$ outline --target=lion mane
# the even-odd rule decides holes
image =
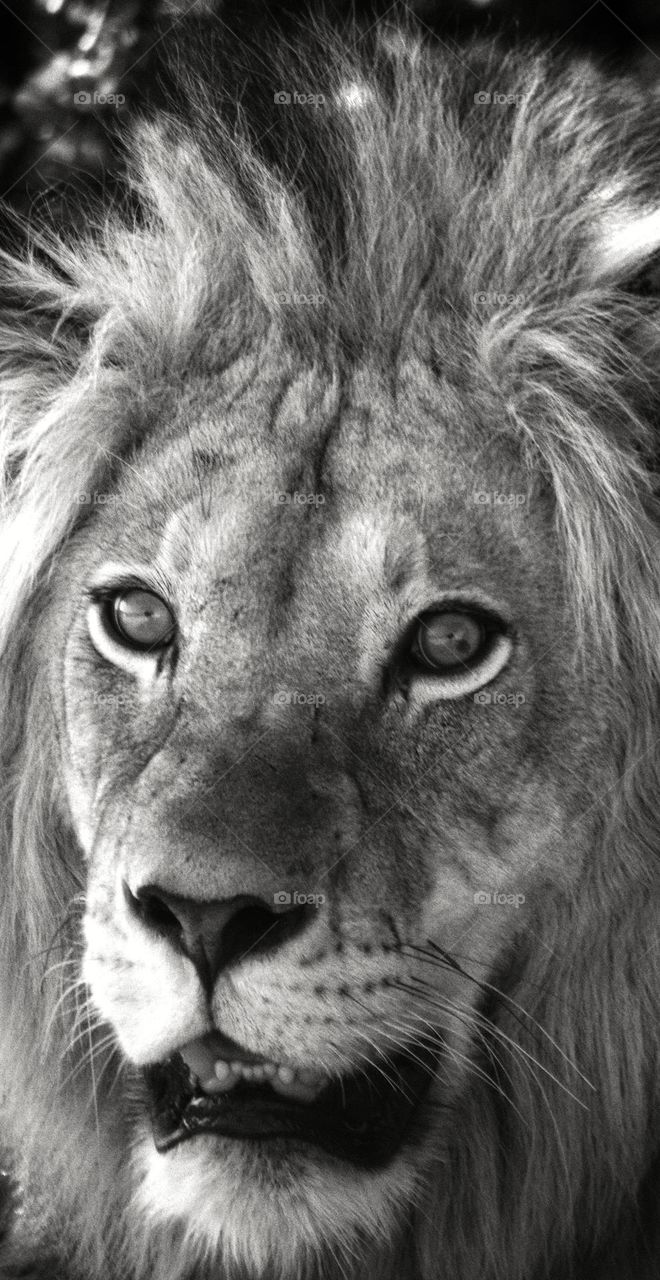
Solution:
[[[88,1017],[80,985],[85,869],[71,829],[45,670],[50,639],[42,624],[54,564],[86,513],[78,495],[112,491],[114,477],[154,427],[160,395],[194,373],[227,368],[273,325],[302,363],[372,359],[388,370],[413,322],[423,362],[448,370],[459,389],[477,361],[509,406],[498,432],[523,452],[531,479],[553,493],[556,534],[580,640],[579,662],[598,705],[604,754],[602,785],[573,834],[584,861],[576,891],[549,894],[489,994],[495,1052],[473,1076],[458,1135],[438,1157],[433,1187],[409,1209],[405,1230],[373,1253],[356,1241],[341,1265],[320,1241],[307,1271],[280,1280],[382,1279],[391,1280],[649,1280],[659,1274],[660,945],[658,941],[657,748],[660,577],[654,471],[660,398],[654,258],[660,249],[660,100],[630,79],[607,77],[591,60],[560,61],[535,48],[507,51],[489,41],[465,45],[460,58],[410,32],[388,27],[354,43],[319,29],[245,70],[252,90],[242,94],[193,40],[177,57],[179,106],[137,126],[130,144],[134,197],[83,235],[32,231],[30,250],[2,256],[0,355],[2,530],[0,541],[0,685],[2,776],[0,908],[1,1140],[11,1146],[25,1206],[0,1256],[0,1275],[95,1280],[216,1278],[213,1260],[192,1256],[183,1236],[158,1237],[134,1212],[130,1162],[132,1078],[108,1032]],[[249,118],[249,98],[270,104],[282,85],[322,86],[324,103],[287,111],[271,105],[268,137]],[[321,305],[291,306],[292,294],[321,299]]]

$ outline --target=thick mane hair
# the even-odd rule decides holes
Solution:
[[[26,1272],[8,1255],[0,1276],[82,1276],[86,1280],[200,1280],[215,1273],[174,1239],[143,1241],[130,1207],[130,1086],[114,1049],[88,1019],[78,980],[83,865],[68,828],[61,768],[41,657],[48,640],[40,624],[54,563],[83,514],[77,493],[112,489],[113,476],[155,426],[159,397],[172,387],[226,368],[276,334],[300,362],[338,368],[364,359],[389,372],[405,349],[461,390],[478,364],[504,405],[500,431],[521,450],[533,479],[554,494],[557,532],[578,627],[584,680],[598,670],[605,743],[603,789],[573,835],[589,853],[577,894],[550,896],[491,1016],[511,1042],[498,1041],[502,1089],[474,1076],[457,1144],[439,1157],[436,1196],[411,1216],[408,1243],[391,1242],[398,1280],[652,1280],[660,1264],[653,1190],[657,1189],[660,953],[657,931],[657,710],[660,567],[654,473],[660,400],[654,255],[660,247],[660,98],[630,80],[608,77],[589,59],[561,61],[533,48],[508,51],[491,42],[468,44],[458,58],[410,33],[384,26],[368,38],[345,41],[320,28],[289,48],[239,68],[247,88],[235,92],[221,51],[177,53],[171,111],[138,124],[131,149],[133,199],[81,236],[32,231],[29,251],[3,254],[0,271],[0,445],[3,479],[0,548],[0,681],[2,784],[0,907],[1,1132],[15,1146],[33,1209],[17,1235],[43,1235],[43,1251]],[[315,1271],[272,1280],[357,1280],[364,1270],[340,1271],[322,1247]],[[324,99],[298,108],[273,99],[296,90]],[[510,95],[510,104],[488,109],[474,95]],[[394,1263],[383,1256],[381,1280],[394,1280]],[[267,109],[272,132],[266,137],[258,115]]]

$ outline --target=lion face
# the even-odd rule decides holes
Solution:
[[[366,367],[343,380],[282,368],[286,357],[269,351],[252,367],[191,388],[161,440],[148,442],[108,494],[99,495],[59,564],[51,598],[75,601],[68,617],[53,606],[52,690],[61,718],[67,801],[87,863],[84,974],[97,1010],[113,1031],[141,1091],[135,1155],[143,1203],[154,1217],[171,1216],[259,1267],[285,1250],[292,1259],[319,1233],[343,1236],[360,1224],[374,1233],[407,1205],[451,1124],[451,1104],[469,1091],[485,998],[543,903],[544,885],[567,883],[579,868],[579,841],[566,831],[595,751],[596,722],[577,701],[570,617],[563,603],[552,527],[543,492],[533,492],[515,455],[489,445],[484,397],[460,400],[412,358],[402,366],[394,394]],[[246,1226],[267,1186],[258,1234]]]
[[[329,96],[322,112],[272,100],[313,65],[274,61],[272,86],[261,61],[233,119],[229,78],[186,72],[176,30],[189,112],[145,125],[134,135],[142,217],[112,215],[102,237],[45,243],[28,261],[0,260],[1,654],[0,959],[2,1122],[48,1212],[54,1265],[21,1259],[22,1272],[116,1280],[469,1280],[655,1277],[658,1083],[657,640],[657,256],[656,110],[631,83],[486,43],[456,56],[385,29],[369,53],[320,32],[315,66]],[[247,127],[242,104],[269,107],[273,130]]]

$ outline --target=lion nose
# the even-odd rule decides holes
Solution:
[[[247,954],[253,955],[275,949],[304,930],[312,916],[314,908],[306,904],[269,905],[264,899],[250,895],[241,895],[219,900],[194,900],[172,894],[155,885],[140,887],[134,892],[124,882],[124,894],[130,911],[151,931],[166,939],[194,963],[204,987],[210,991],[221,971],[237,963]]]

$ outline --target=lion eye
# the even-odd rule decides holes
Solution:
[[[419,619],[417,630],[413,638],[412,655],[416,661],[432,671],[445,672],[462,667],[471,662],[480,652],[486,639],[486,629],[480,620],[470,613],[457,611],[433,613]]]
[[[176,625],[174,615],[166,603],[156,594],[146,590],[132,589],[118,594],[109,602],[110,616],[114,629],[123,641],[137,648],[152,648],[166,645],[171,640]]]

